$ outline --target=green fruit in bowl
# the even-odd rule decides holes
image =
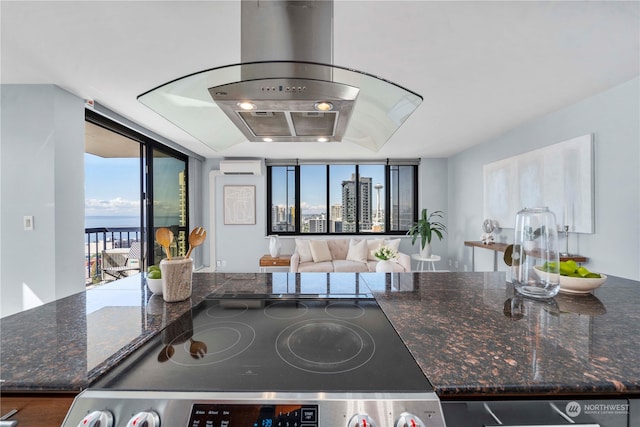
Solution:
[[[561,276],[575,277],[582,278],[601,278],[600,274],[590,272],[586,267],[580,266],[573,260],[569,260],[565,261],[560,261],[560,272]]]
[[[147,270],[148,272],[155,271],[160,271],[160,268],[159,267],[155,265],[150,265],[152,266],[149,266]]]
[[[161,279],[161,272],[158,270],[151,270],[153,271],[149,271],[147,275],[147,278],[152,279]]]

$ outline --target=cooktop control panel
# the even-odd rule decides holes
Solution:
[[[318,405],[282,404],[274,405],[252,404],[193,404],[188,426],[192,427],[217,426],[225,426],[229,427],[237,426],[276,427],[287,427],[291,426],[306,427],[318,427]]]
[[[332,427],[445,427],[441,405],[434,392],[418,393],[291,393],[269,392],[262,393],[220,392],[181,392],[123,391],[87,389],[77,396],[61,427],[85,427],[89,426],[112,427]]]

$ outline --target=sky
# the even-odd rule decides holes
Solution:
[[[85,153],[85,216],[134,216],[139,215],[140,202],[139,197],[139,158],[105,158]],[[302,165],[303,176],[301,181],[302,207],[304,213],[326,212],[325,175],[326,167],[322,165]],[[350,179],[355,170],[355,165],[332,165],[330,186],[331,190],[331,204],[341,204],[341,182]],[[372,177],[372,184],[384,183],[384,165],[360,165],[360,175],[364,177]],[[284,200],[284,193],[274,193],[274,200]],[[374,195],[373,203],[377,202]],[[279,189],[284,186],[274,186]],[[284,202],[275,202],[279,204]]]
[[[139,215],[140,200],[139,158],[111,158],[107,159],[97,156],[85,153],[85,216],[107,216],[111,215],[124,216],[132,216]]]
[[[105,158],[85,153],[85,216],[140,216],[140,158]],[[154,157],[154,214],[157,220],[161,217],[173,221],[179,214],[179,186],[178,173],[184,169],[184,161],[170,157]]]

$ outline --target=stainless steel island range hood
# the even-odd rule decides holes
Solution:
[[[207,70],[174,80],[138,96],[140,101],[217,152],[241,142],[303,142],[318,143],[347,141],[378,151],[423,100],[420,96],[395,84],[369,74],[333,65],[333,1],[312,1],[242,0],[241,5],[241,63]]]

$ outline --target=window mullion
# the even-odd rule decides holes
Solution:
[[[384,189],[385,193],[385,203],[384,210],[385,208],[384,232],[389,233],[391,230],[391,209],[392,205],[390,183],[391,183],[390,174],[390,167],[387,163],[385,166],[385,185]]]
[[[355,202],[355,230],[356,234],[360,234],[360,226],[361,204],[360,196],[361,198],[360,183],[359,166],[357,163],[355,166],[355,195],[356,193]]]
[[[301,199],[301,191],[300,187],[301,183],[300,174],[300,165],[298,164],[294,166],[295,194],[295,232],[298,234],[302,232],[302,222]]]
[[[325,191],[326,209],[325,207],[326,213],[326,227],[325,234],[332,234],[331,229],[331,220],[332,222],[330,199],[330,166],[328,163],[326,166],[326,187]]]

